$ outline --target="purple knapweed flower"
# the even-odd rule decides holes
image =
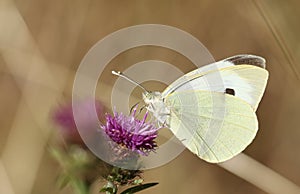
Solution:
[[[77,130],[77,127],[74,118],[73,112],[73,108],[71,103],[63,105],[62,105],[58,107],[54,110],[52,120],[53,118],[54,123],[60,127],[60,131],[63,133],[64,137],[73,142],[76,142],[81,143],[81,138]],[[93,112],[94,104],[97,113],[97,117],[100,118],[103,116],[104,108],[101,102],[100,101],[88,99],[89,100],[84,100],[79,102],[75,104],[76,108],[81,111],[80,112],[78,119],[80,119],[80,123],[82,124],[83,128],[87,129],[87,130],[100,127],[99,126],[99,120],[97,119],[92,119],[91,114],[93,114]]]
[[[142,155],[148,155],[150,151],[154,151],[157,146],[155,139],[157,137],[157,133],[158,129],[155,125],[151,123],[147,123],[146,120],[148,114],[147,112],[142,120],[138,120],[135,116],[136,110],[135,106],[133,113],[129,116],[127,116],[122,113],[117,113],[115,110],[113,115],[110,114],[106,114],[106,125],[102,125],[101,127],[110,138],[111,140],[120,145],[125,147],[130,150],[137,152]]]

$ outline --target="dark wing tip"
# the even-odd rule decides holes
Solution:
[[[266,67],[266,62],[264,58],[259,56],[246,54],[242,54],[244,55],[236,55],[228,58],[224,60],[232,63],[236,65],[240,65],[245,64],[257,66],[265,69]]]

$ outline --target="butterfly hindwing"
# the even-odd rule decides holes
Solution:
[[[258,124],[256,116],[251,106],[244,101],[234,96],[216,92],[204,91],[185,91],[183,92],[176,92],[171,94],[166,97],[165,102],[168,107],[171,107],[170,111],[171,111],[169,119],[167,123],[174,134],[188,149],[206,161],[214,163],[224,161],[229,159],[241,152],[253,141],[258,129]]]

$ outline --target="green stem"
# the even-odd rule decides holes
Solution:
[[[106,186],[107,187],[108,187],[113,189],[112,193],[111,193],[107,191],[106,194],[117,194],[118,188],[117,187],[113,182],[109,181],[108,182]]]
[[[88,188],[84,182],[80,180],[73,177],[72,179],[71,177],[70,183],[73,189],[76,194],[88,194]]]

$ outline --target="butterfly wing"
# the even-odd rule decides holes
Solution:
[[[170,107],[170,117],[168,117],[167,123],[174,134],[188,149],[201,158],[208,162],[216,163],[226,161],[244,150],[253,140],[258,130],[258,124],[256,116],[251,106],[244,101],[235,96],[224,94],[218,92],[202,91],[196,91],[176,92],[169,95],[165,98],[165,102],[168,107]]]
[[[254,110],[256,110],[264,92],[266,85],[268,77],[268,73],[263,67],[265,67],[265,62],[263,58],[252,55],[239,55],[202,67],[191,72],[181,77],[166,88],[162,94],[163,98],[172,93],[175,92],[191,90],[205,90],[224,93],[228,89],[232,89],[237,97],[241,98],[251,105]],[[245,65],[240,63],[249,63]]]
[[[228,62],[234,65],[241,65],[245,64],[252,65],[263,68],[264,68],[265,70],[266,66],[265,62],[266,63],[265,59],[259,56],[246,54],[242,55],[236,55],[225,59],[219,62]]]

